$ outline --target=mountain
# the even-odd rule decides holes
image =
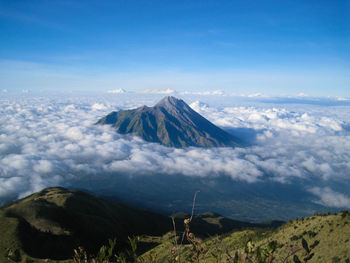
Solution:
[[[241,140],[221,129],[196,112],[182,100],[171,96],[164,98],[152,107],[143,106],[132,110],[121,110],[117,112],[112,112],[106,116],[98,120],[97,124],[108,124],[115,128],[118,133],[125,134],[132,134],[141,137],[147,141],[159,143],[166,146],[182,148],[190,146],[203,147],[227,147],[238,146]]]
[[[0,208],[0,262],[7,262],[7,258],[27,260],[25,258],[38,259],[48,258],[56,260],[64,260],[72,258],[74,248],[81,246],[91,253],[95,253],[110,238],[116,238],[119,249],[123,250],[126,246],[128,236],[142,235],[160,237],[173,229],[172,221],[170,217],[99,198],[84,192],[76,190],[69,190],[59,187],[55,187],[46,189]],[[210,212],[200,215],[194,215],[191,225],[200,236],[207,237],[211,235],[220,234],[249,227],[273,227],[277,225],[271,224],[266,225],[246,223],[229,219],[215,213]],[[179,213],[174,216],[176,224],[178,230],[183,230],[183,220],[191,215],[184,213]],[[150,242],[143,242],[139,247],[142,252],[153,247],[157,244],[152,238]]]

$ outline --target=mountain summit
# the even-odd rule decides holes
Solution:
[[[97,124],[108,124],[113,126],[119,134],[133,134],[143,138],[145,141],[156,142],[166,146],[182,148],[190,146],[203,147],[213,147],[238,146],[239,139],[216,126],[196,112],[182,100],[171,96],[164,98],[152,107],[143,106],[136,109],[128,110],[121,110],[117,112],[112,112],[98,121]]]

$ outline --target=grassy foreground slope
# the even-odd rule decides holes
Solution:
[[[119,248],[124,246],[128,236],[145,234],[160,235],[167,232],[172,227],[168,217],[146,211],[133,208],[120,204],[110,202],[80,191],[73,191],[57,187],[46,189],[8,205],[0,209],[0,262],[6,262],[9,255],[15,260],[25,258],[29,255],[32,258],[49,258],[57,260],[72,258],[74,248],[82,246],[93,253],[110,238],[117,238]]]
[[[74,248],[84,247],[89,254],[95,254],[101,246],[107,243],[109,238],[116,239],[119,251],[123,251],[127,246],[128,237],[143,235],[144,239],[138,246],[138,252],[147,251],[158,244],[161,236],[173,229],[172,222],[170,217],[102,199],[81,191],[64,189],[59,187],[55,187],[46,189],[0,208],[0,263],[8,261],[9,257],[12,261],[26,262],[27,258],[34,259],[44,259],[63,260],[72,259]],[[220,234],[252,227],[266,227],[266,225],[249,223],[229,219],[212,212],[194,216],[192,223],[193,228],[205,238],[211,235]],[[179,213],[175,215],[175,221],[179,231],[183,230],[183,220],[190,216],[185,213]],[[271,227],[280,222],[274,222]]]
[[[345,212],[334,215],[315,216],[291,221],[282,227],[268,239],[262,240],[259,244],[265,244],[270,240],[277,240],[278,244],[284,245],[283,246],[276,255],[286,256],[290,252],[291,248],[301,247],[301,241],[303,237],[307,241],[309,245],[319,242],[313,249],[314,257],[308,262],[345,262],[350,260],[350,214]],[[303,250],[297,254],[303,259]]]
[[[350,212],[342,212],[336,215],[321,215],[305,218],[290,221],[275,230],[269,229],[248,229],[206,239],[201,245],[205,258],[199,257],[200,262],[234,262],[228,261],[229,257],[233,257],[236,252],[244,257],[244,248],[248,241],[252,240],[255,251],[257,247],[266,248],[271,241],[276,241],[276,251],[274,252],[275,262],[292,262],[295,254],[303,263],[306,253],[302,243],[303,238],[307,243],[309,248],[313,247],[309,253],[314,255],[306,262],[325,263],[331,262],[334,263],[339,262],[350,263]],[[162,237],[160,245],[147,252],[144,256],[151,254],[157,254],[158,262],[165,262],[171,258],[171,250],[174,249],[174,236],[171,232]],[[186,244],[181,246],[181,251],[180,255],[184,263],[194,258],[193,255],[192,245]],[[177,235],[181,238],[181,232]]]

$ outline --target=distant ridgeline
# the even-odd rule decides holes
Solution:
[[[136,135],[150,142],[157,142],[165,146],[182,148],[190,146],[203,147],[232,147],[240,145],[240,140],[236,137],[219,128],[189,107],[183,100],[169,96],[164,98],[152,107],[143,106],[132,110],[121,110],[117,112],[112,112],[98,121],[97,124],[108,124],[115,128],[118,133],[125,134],[131,134]]]

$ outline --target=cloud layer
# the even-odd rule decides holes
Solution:
[[[100,98],[55,99],[22,97],[1,99],[0,132],[0,200],[23,196],[48,186],[59,185],[69,185],[72,181],[79,182],[80,178],[87,178],[101,174],[108,174],[113,177],[120,172],[132,176],[144,176],[156,173],[167,175],[183,174],[187,176],[210,177],[228,176],[233,179],[252,183],[270,180],[282,183],[291,183],[297,180],[304,182],[307,189],[318,198],[316,202],[333,207],[350,207],[349,198],[350,192],[341,193],[328,188],[324,191],[333,199],[321,195],[322,185],[337,182],[350,183],[350,132],[343,127],[349,127],[346,116],[350,115],[350,107],[326,107],[291,105],[284,107],[273,105],[214,107],[198,101],[192,102],[191,107],[216,124],[243,136],[251,142],[249,146],[241,148],[222,148],[204,149],[198,148],[176,149],[168,148],[157,144],[145,142],[138,138],[116,134],[110,127],[94,125],[97,119],[113,110],[138,106],[145,102],[132,97],[112,100]]]

